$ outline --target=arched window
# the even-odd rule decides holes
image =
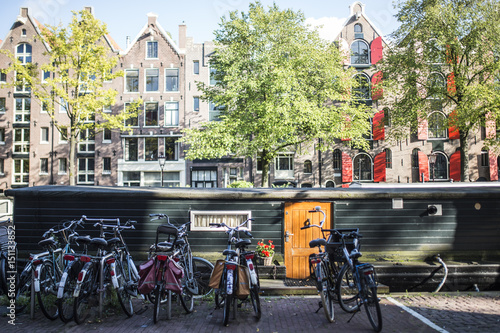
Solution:
[[[357,82],[358,86],[354,89],[355,95],[357,98],[362,99],[369,99],[371,98],[370,89],[370,80],[369,78],[366,74],[362,73],[358,74],[354,77]]]
[[[327,181],[325,185],[326,188],[333,188],[335,187],[335,183],[332,181]]]
[[[304,168],[303,172],[306,174],[311,174],[312,172],[312,162],[310,160],[306,160],[304,163]]]
[[[357,40],[351,44],[351,64],[369,64],[369,49],[368,45],[365,41],[361,40]]]
[[[334,170],[341,170],[342,168],[342,154],[340,150],[339,149],[335,149],[333,153],[333,166]]]
[[[436,155],[436,160],[434,164],[430,164],[429,168],[430,172],[429,176],[431,180],[447,180],[448,178],[448,160],[447,156],[443,153],[438,151],[436,152],[435,150],[434,154]]]
[[[428,98],[438,99],[442,99],[443,96],[446,91],[446,81],[444,77],[441,73],[434,72],[429,75],[428,80]]]
[[[392,151],[390,149],[386,148],[384,151],[386,155],[385,157],[386,161],[386,168],[388,169],[392,169]]]
[[[16,58],[23,64],[31,63],[32,61],[32,47],[31,45],[26,43],[22,43],[17,46],[16,51]]]
[[[429,115],[428,120],[428,135],[429,139],[435,138],[441,139],[447,137],[447,118],[443,113],[439,111],[435,111]]]
[[[371,156],[366,153],[360,153],[356,155],[353,161],[353,179],[359,181],[373,181],[373,169],[372,165],[373,165]]]
[[[358,23],[354,25],[354,32],[357,33],[361,33],[363,32],[363,28],[361,24]]]

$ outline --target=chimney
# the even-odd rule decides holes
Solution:
[[[27,18],[28,16],[28,7],[21,7],[20,12],[20,16],[23,17]]]
[[[128,49],[130,45],[130,36],[126,36],[126,49]]]
[[[89,13],[93,15],[94,14],[94,10],[93,7],[89,6],[85,7],[84,6],[84,10],[88,11]]]
[[[179,45],[178,45],[180,49],[185,49],[186,47],[186,37],[187,27],[185,23],[183,21],[182,24],[179,25]]]

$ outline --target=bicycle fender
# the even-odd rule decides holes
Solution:
[[[91,262],[87,262],[84,266],[80,272],[82,275],[81,279],[77,279],[77,284],[76,284],[74,292],[73,297],[78,297],[81,289],[83,280],[84,280],[87,273],[89,269],[92,264]]]
[[[110,272],[112,283],[114,288],[117,289],[119,288],[118,280],[116,274],[116,263],[114,262],[110,264],[109,263],[110,268]]]
[[[72,266],[74,262],[74,261],[68,264],[63,274],[59,283],[57,297],[59,299],[63,298],[65,284],[68,276],[68,273]]]
[[[233,295],[233,278],[234,270],[228,269],[227,272],[227,294],[231,295],[232,293]]]
[[[251,259],[247,259],[247,266],[249,269],[250,273],[251,281],[253,285],[257,285],[258,283],[257,279],[257,275],[255,271],[255,268]]]
[[[34,281],[34,288],[36,293],[40,292],[40,279],[41,269],[43,265],[44,264],[39,264],[41,265],[36,266],[35,270]]]

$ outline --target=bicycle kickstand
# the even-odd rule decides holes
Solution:
[[[318,301],[318,306],[319,306],[317,310],[314,312],[317,313],[323,308],[323,305],[321,301],[319,303]]]

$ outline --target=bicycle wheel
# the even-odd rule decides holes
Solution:
[[[223,313],[223,324],[224,326],[228,326],[230,311],[233,301],[234,303],[233,295],[226,294],[224,298]]]
[[[4,295],[7,295],[8,293],[8,283],[6,273],[8,269],[7,266],[7,261],[5,257],[4,258],[2,253],[2,256],[0,260],[0,283],[1,289],[0,289]]]
[[[30,302],[31,298],[32,278],[31,264],[29,262],[27,266],[23,271],[21,275],[16,278],[17,286],[15,306],[15,310],[16,314],[21,313],[27,306]]]
[[[163,286],[162,284],[158,284],[155,288],[154,293],[153,291],[154,297],[154,301],[153,318],[153,322],[156,324],[158,322],[159,318],[161,305],[164,291]]]
[[[250,296],[253,309],[257,320],[260,320],[261,316],[261,307],[259,294],[260,290],[259,286],[253,286],[251,287],[250,292]]]
[[[214,267],[212,263],[205,259],[197,257],[192,257],[193,269],[193,275],[197,282],[198,286],[198,295],[194,295],[194,298],[201,298],[206,296],[210,294],[213,289],[208,286],[212,272]]]
[[[358,310],[358,305],[357,301],[358,292],[350,265],[347,262],[342,268],[337,279],[336,288],[337,298],[340,306],[345,312],[352,313]]]
[[[170,320],[172,315],[171,311],[172,309],[172,292],[171,290],[167,290],[165,294],[166,296],[166,304],[167,320]]]
[[[75,299],[73,296],[74,291],[77,281],[78,274],[82,267],[81,261],[75,261],[70,263],[63,274],[60,283],[63,284],[63,290],[58,292],[58,308],[59,316],[62,321],[66,323],[73,320],[74,314],[74,303]]]
[[[52,261],[48,260],[43,262],[39,272],[40,286],[40,290],[37,294],[38,302],[41,309],[43,313],[47,318],[51,320],[55,320],[58,316],[57,293],[57,288],[60,278],[59,274],[56,269],[54,273],[54,266]]]
[[[116,291],[119,302],[125,314],[129,317],[133,316],[134,310],[132,300],[128,289],[131,282],[127,272],[123,266],[121,261],[115,261],[115,269],[118,283],[118,287]]]
[[[379,300],[377,296],[377,290],[373,274],[368,275],[364,275],[361,282],[363,298],[363,301],[368,318],[375,332],[380,332],[382,328],[382,318]]]
[[[181,303],[182,306],[186,312],[186,313],[190,313],[193,312],[194,308],[194,298],[193,296],[188,289],[183,287],[182,293],[179,296]]]
[[[334,316],[333,299],[331,293],[327,273],[326,266],[325,268],[326,262],[322,261],[316,265],[316,274],[318,283],[321,289],[319,291],[321,298],[324,310],[326,317],[329,322],[334,322]]]
[[[94,265],[91,265],[88,270],[81,284],[81,288],[78,296],[74,301],[74,319],[77,324],[82,324],[91,314],[91,310],[93,305],[98,303],[97,296],[94,290],[97,286],[96,271]]]

